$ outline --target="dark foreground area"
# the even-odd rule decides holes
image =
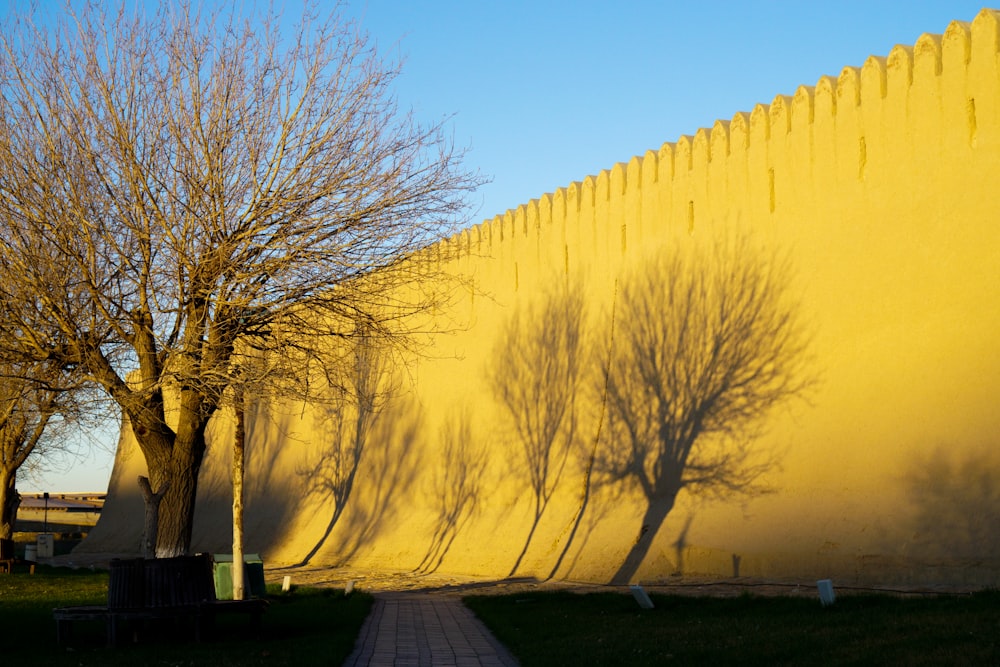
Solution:
[[[1000,665],[1000,592],[992,591],[967,595],[906,599],[885,595],[853,595],[839,597],[834,605],[824,608],[817,599],[743,596],[729,599],[651,595],[655,609],[642,610],[631,596],[619,594],[528,593],[517,595],[470,597],[464,601],[526,667],[562,665],[666,665]]]
[[[112,649],[107,647],[104,625],[101,621],[81,622],[74,625],[72,642],[62,646],[57,645],[52,608],[69,605],[98,605],[107,602],[108,572],[38,566],[33,576],[22,566],[12,574],[0,574],[0,636],[4,638],[0,661],[4,665],[148,665],[229,666],[258,665],[307,667],[313,665],[340,665],[353,650],[354,641],[373,601],[369,595],[356,592],[347,597],[341,590],[292,588],[289,593],[282,593],[279,587],[268,587],[269,606],[258,632],[254,632],[244,617],[218,618],[211,637],[199,643],[194,641],[194,631],[181,619],[162,620],[136,628],[137,640]]]
[[[730,598],[651,594],[655,609],[641,609],[628,593],[527,592],[467,597],[463,600],[524,665],[731,665],[1000,665],[1000,591],[905,598],[891,595],[840,595],[833,606],[823,608],[816,598],[741,595]],[[360,591],[347,596],[340,589],[299,587],[284,594],[278,586],[268,586],[269,607],[257,632],[241,616],[219,618],[211,636],[199,643],[183,620],[158,621],[141,627],[118,648],[107,648],[103,622],[81,622],[73,630],[72,643],[57,645],[53,607],[106,603],[108,572],[39,566],[31,576],[23,566],[11,574],[0,574],[0,635],[5,639],[0,662],[5,665],[295,665],[340,665],[351,654],[357,635],[372,606],[372,597]]]

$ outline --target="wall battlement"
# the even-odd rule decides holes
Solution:
[[[619,254],[643,240],[643,231],[662,225],[693,230],[701,220],[735,204],[754,212],[778,213],[780,208],[795,208],[799,199],[814,198],[821,190],[855,182],[861,188],[869,171],[886,167],[885,160],[930,159],[943,149],[994,150],[998,141],[998,101],[995,80],[998,75],[997,46],[1000,41],[1000,10],[983,9],[972,23],[953,21],[943,34],[923,34],[913,46],[896,45],[887,56],[870,56],[861,67],[846,66],[838,76],[821,76],[814,86],[801,85],[792,95],[778,95],[768,104],[759,105],[652,150],[498,215],[464,231],[446,242],[466,256],[480,256],[489,252],[517,255],[533,243],[550,243],[553,235],[566,239],[591,230],[567,231],[581,218],[596,225],[593,242]],[[825,169],[812,168],[819,161]]]

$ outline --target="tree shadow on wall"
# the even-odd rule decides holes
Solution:
[[[301,511],[299,490],[296,478],[288,474],[288,468],[282,459],[290,451],[308,451],[309,443],[296,430],[300,423],[301,408],[297,409],[291,405],[275,401],[265,403],[261,401],[256,404],[252,419],[247,419],[245,538],[251,551],[268,551],[289,539],[285,528],[293,525]],[[231,483],[226,487],[231,494]]]
[[[515,575],[529,548],[541,520],[558,485],[571,453],[577,446],[578,424],[577,400],[585,367],[584,358],[586,353],[583,337],[585,306],[582,289],[577,285],[549,290],[540,303],[515,310],[500,335],[493,356],[493,365],[488,370],[493,390],[508,419],[514,474],[526,478],[532,495],[532,521],[524,544],[508,576]]]
[[[364,487],[356,492],[348,511],[340,517],[337,534],[343,536],[336,549],[338,565],[350,561],[364,548],[372,544],[381,530],[388,529],[392,520],[403,515],[406,509],[402,504],[409,494],[421,464],[418,441],[422,421],[420,408],[410,395],[398,395],[390,401],[371,433],[370,443],[365,455]],[[316,552],[327,538],[317,543]]]
[[[602,489],[606,495],[597,495],[600,480],[594,480],[585,465],[581,475],[581,490],[575,514],[570,520],[565,530],[568,534],[564,539],[562,548],[545,580],[548,581],[558,577],[569,580],[578,566],[587,562],[586,553],[591,537],[598,525],[604,521],[621,502],[620,488],[610,486]]]
[[[734,494],[750,495],[764,491],[759,477],[777,463],[777,455],[755,445],[771,410],[793,397],[802,395],[812,381],[805,375],[806,341],[797,322],[797,309],[788,297],[788,268],[744,241],[718,244],[710,250],[684,250],[676,245],[664,250],[623,281],[618,306],[616,342],[607,372],[607,430],[595,466],[606,483],[634,482],[645,497],[646,506],[635,542],[611,581],[615,584],[629,584],[645,559],[655,537],[682,490],[718,499]]]
[[[244,537],[244,547],[247,552],[265,552],[282,543],[286,536],[280,528],[292,524],[300,510],[298,495],[281,462],[281,454],[291,448],[305,450],[306,444],[294,431],[297,413],[290,405],[254,399],[246,412],[246,435]],[[211,426],[211,448],[225,448],[227,454],[212,462],[213,469],[203,468],[200,476],[192,545],[198,550],[226,553],[232,546],[232,508],[233,492],[231,470],[232,461],[231,422],[221,420]]]
[[[486,448],[477,445],[472,432],[471,416],[464,410],[457,417],[453,414],[446,420],[441,429],[441,439],[443,443],[443,466],[436,467],[433,482],[433,496],[436,503],[438,514],[428,551],[414,571],[420,573],[431,573],[439,568],[461,530],[477,511],[477,504],[482,487],[483,477],[488,461]]]
[[[978,452],[968,452],[942,446],[927,456],[913,462],[904,481],[915,513],[912,521],[913,543],[922,556],[932,559],[994,559],[1000,557],[1000,456],[990,449],[984,449]]]
[[[388,354],[371,338],[360,336],[345,343],[351,347],[342,358],[342,362],[327,368],[323,378],[324,388],[318,392],[313,406],[315,425],[314,436],[320,443],[314,455],[308,457],[295,472],[305,480],[306,494],[332,506],[331,515],[319,539],[298,565],[306,565],[324,545],[340,519],[354,490],[357,473],[370,442],[373,429],[393,391],[388,379]]]

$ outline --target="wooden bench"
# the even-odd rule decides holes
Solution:
[[[233,613],[247,614],[254,629],[259,628],[261,616],[269,604],[266,599],[256,599],[233,601],[216,599],[212,563],[209,555],[164,559],[117,559],[111,562],[107,606],[76,606],[53,609],[58,644],[72,640],[72,626],[76,621],[99,620],[105,622],[107,633],[107,644],[112,647],[119,643],[123,628],[135,629],[136,625],[168,619],[193,622],[195,641],[200,641],[213,629],[215,616]]]

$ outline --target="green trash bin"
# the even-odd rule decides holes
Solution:
[[[258,554],[244,554],[244,598],[263,598],[267,594],[264,579],[263,561]],[[213,559],[213,568],[216,596],[217,600],[233,600],[232,566],[233,560],[232,554],[214,554]]]

